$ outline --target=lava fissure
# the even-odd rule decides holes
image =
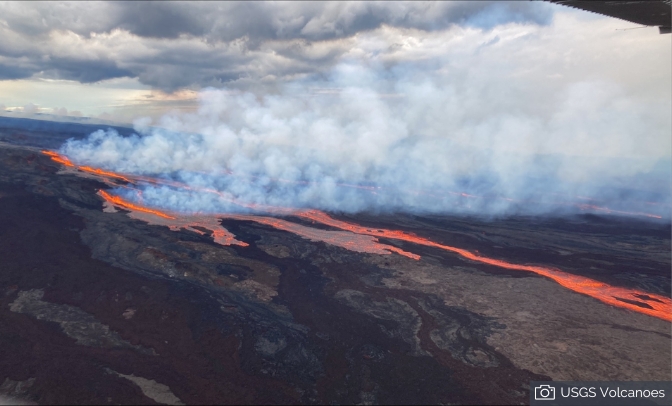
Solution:
[[[142,182],[157,185],[169,186],[187,190],[217,194],[223,199],[231,203],[256,210],[272,213],[287,212],[285,208],[240,202],[234,197],[217,190],[210,188],[194,187],[182,182],[139,175],[121,175],[117,173],[87,166],[74,165],[68,158],[54,151],[42,150],[42,153],[51,157],[51,159],[66,166],[92,174],[136,184]],[[575,207],[582,211],[593,211],[613,215],[639,216],[658,219],[662,219],[662,216],[649,213],[617,210],[592,204],[561,202],[553,202],[557,206],[570,206]],[[471,199],[485,199],[489,198],[529,204],[536,202],[532,200],[524,201],[501,196],[495,196],[489,197],[470,194],[462,192],[446,191],[441,195],[418,190],[405,192],[421,195],[426,195],[431,197],[442,198],[448,195],[458,196]],[[368,186],[337,182],[336,186],[366,190],[374,194],[385,188],[378,186]],[[275,181],[284,183],[309,184],[316,182],[271,178]],[[226,175],[255,179],[259,176],[235,174],[229,170],[225,170]],[[594,201],[594,199],[582,196],[575,196],[580,199]]]
[[[373,235],[387,238],[400,240],[425,246],[432,247],[455,253],[470,260],[507,269],[531,272],[551,279],[570,290],[587,295],[606,303],[643,313],[672,322],[672,299],[662,296],[627,288],[616,287],[584,277],[545,267],[515,264],[505,261],[477,255],[467,250],[437,243],[424,238],[400,231],[381,229],[372,230],[358,225],[334,219],[319,210],[309,210],[297,213],[299,216],[334,227],[360,234]],[[645,304],[653,309],[649,309],[636,304],[625,302],[617,298],[635,298],[626,300],[642,303],[640,297],[646,295],[651,301]]]
[[[156,215],[157,216],[168,219],[176,219],[176,217],[173,217],[160,211],[147,208],[132,203],[124,200],[120,197],[111,195],[104,191],[100,189],[99,193],[104,199],[112,203],[125,209],[147,213]]]
[[[368,236],[368,239],[355,238],[337,231],[319,230],[276,218],[252,215],[221,214],[192,216],[175,213],[167,213],[135,204],[101,190],[98,194],[109,203],[130,211],[138,218],[151,223],[169,226],[171,230],[186,229],[199,233],[203,233],[193,227],[202,227],[213,231],[213,237],[217,243],[224,245],[238,244],[245,247],[249,244],[235,240],[235,236],[219,225],[218,218],[228,218],[252,221],[296,234],[314,241],[322,241],[356,251],[383,254],[394,252],[418,261],[420,256],[379,242],[378,237],[398,240],[451,252],[469,260],[506,269],[530,272],[551,279],[560,285],[575,292],[586,295],[611,305],[645,314],[672,322],[672,299],[658,295],[633,289],[612,286],[592,279],[541,266],[515,264],[502,260],[477,255],[467,250],[438,243],[403,231],[383,229],[373,229],[335,219],[320,210],[301,210],[244,203],[217,190],[205,188],[201,191],[218,194],[222,197],[244,207],[276,214],[288,214],[300,217],[361,236]],[[51,151],[42,151],[55,162],[103,177],[134,183],[131,176],[124,176],[111,172],[89,167],[76,166],[66,157]],[[200,190],[178,182],[166,181],[169,185],[192,190]],[[135,181],[163,183],[161,180],[138,176]],[[157,216],[149,219],[143,215]],[[599,209],[598,205],[589,207]]]

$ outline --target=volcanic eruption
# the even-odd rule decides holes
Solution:
[[[669,34],[565,6],[566,2],[111,2],[0,2],[0,141],[0,403],[72,404],[534,404],[536,382],[612,382],[672,393],[672,294],[670,236],[672,228],[672,109]],[[636,10],[669,16],[669,1],[657,1]]]
[[[236,244],[247,247],[247,243],[236,240],[234,236],[218,224],[218,219],[226,218],[251,221],[295,234],[307,239],[324,242],[358,252],[381,254],[396,253],[415,260],[420,260],[420,256],[393,246],[379,243],[377,238],[383,238],[436,248],[457,254],[465,259],[506,269],[530,272],[549,278],[568,289],[594,298],[608,304],[638,312],[672,322],[672,302],[670,298],[633,289],[616,287],[584,277],[541,266],[513,264],[504,260],[477,255],[467,250],[442,244],[402,231],[382,229],[372,229],[347,222],[336,220],[320,210],[306,210],[289,208],[257,207],[239,202],[236,203],[253,210],[262,210],[274,213],[299,217],[344,231],[328,231],[308,227],[285,220],[266,216],[223,213],[200,215],[187,215],[176,212],[167,212],[130,202],[120,197],[102,190],[98,193],[106,202],[130,212],[134,217],[150,223],[168,226],[173,230],[184,229],[203,234],[197,227],[212,230],[214,241],[222,245]],[[42,151],[56,162],[95,175],[112,182],[121,180],[132,185],[139,181],[113,172],[72,164],[68,158],[52,151]],[[162,180],[157,178],[152,183],[160,184]],[[148,177],[140,177],[147,183]]]

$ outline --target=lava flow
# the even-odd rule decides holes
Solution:
[[[299,210],[279,208],[278,212],[295,215],[358,235],[364,235],[376,238],[370,239],[361,239],[331,231],[317,230],[275,218],[250,215],[219,214],[208,216],[189,216],[176,213],[172,215],[129,202],[101,190],[99,194],[110,204],[129,210],[135,217],[151,223],[165,225],[174,230],[182,228],[205,234],[194,227],[200,227],[212,230],[215,241],[223,245],[237,244],[243,246],[248,244],[236,240],[232,234],[219,225],[217,218],[228,218],[253,221],[297,234],[312,240],[322,241],[356,251],[386,254],[393,252],[418,260],[420,256],[378,242],[379,237],[398,240],[439,249],[455,253],[469,260],[506,269],[530,272],[549,278],[568,289],[594,298],[608,304],[638,312],[672,322],[672,302],[670,298],[637,290],[613,286],[584,277],[541,266],[520,265],[497,259],[476,255],[467,250],[437,243],[415,235],[401,231],[382,229],[373,229],[334,219],[319,210]],[[55,161],[67,166],[103,177],[129,181],[127,177],[114,173],[87,167],[76,166],[65,157],[50,151],[42,151]],[[248,207],[255,207],[238,202],[235,202]],[[179,185],[188,189],[187,185]],[[145,215],[153,216],[148,219]]]
[[[161,211],[144,207],[127,201],[118,196],[114,196],[100,189],[98,193],[106,202],[109,205],[116,206],[129,211],[129,217],[136,219],[141,220],[151,225],[159,225],[168,227],[173,231],[183,229],[195,232],[202,235],[206,234],[198,228],[211,230],[214,242],[224,246],[231,245],[248,246],[247,243],[237,240],[234,235],[220,225],[218,217],[212,216],[194,216],[178,214],[170,215]],[[103,211],[113,211],[107,206]]]
[[[297,212],[298,216],[330,226],[355,233],[405,241],[416,244],[436,248],[455,253],[470,260],[507,269],[531,272],[550,278],[562,286],[576,292],[584,294],[614,306],[621,307],[672,322],[672,302],[670,298],[637,290],[613,286],[584,277],[567,273],[554,269],[537,266],[515,264],[505,261],[477,255],[466,250],[437,243],[415,235],[401,231],[382,229],[373,229],[334,219],[323,212],[316,210]]]
[[[75,167],[75,165],[67,158],[55,152],[46,150],[42,150],[41,152],[46,155],[50,156],[52,160],[56,162],[64,165],[70,167]]]
[[[167,219],[176,219],[176,218],[157,210],[150,209],[128,202],[117,196],[111,195],[100,189],[99,193],[105,200],[123,208],[134,211],[142,212],[151,214]]]
[[[217,217],[247,221],[252,221],[261,224],[268,225],[277,229],[290,232],[312,241],[320,241],[328,243],[332,245],[342,247],[352,251],[379,254],[387,254],[394,252],[412,259],[418,260],[421,256],[402,250],[399,248],[379,243],[377,238],[349,232],[339,231],[328,231],[304,226],[284,220],[271,217],[267,217],[252,215],[218,214]]]
[[[223,214],[211,215],[187,215],[176,213],[168,213],[144,207],[127,201],[118,196],[114,196],[100,189],[99,194],[108,204],[122,208],[129,211],[132,218],[138,219],[153,225],[161,225],[169,227],[173,231],[184,229],[203,234],[197,227],[208,229],[212,231],[214,241],[221,245],[233,245],[248,246],[247,243],[236,240],[234,235],[219,224],[220,217],[242,221],[251,221],[273,227],[277,229],[290,232],[312,241],[324,242],[353,251],[377,254],[388,254],[394,252],[412,259],[420,259],[419,255],[407,252],[398,248],[379,243],[377,238],[343,231],[330,231],[311,228],[284,220],[268,217],[252,215]]]
[[[107,178],[111,178],[124,181],[129,183],[133,183],[129,178],[118,174],[113,172],[107,171],[97,168],[93,168],[89,166],[81,166],[73,164],[68,158],[53,151],[43,150],[42,153],[51,157],[52,160],[65,166],[69,167],[93,174],[101,176]]]
[[[52,160],[68,167],[98,176],[109,183],[109,178],[135,184],[143,182],[151,184],[168,186],[187,190],[217,194],[220,198],[237,205],[258,211],[279,214],[290,214],[295,210],[286,208],[244,203],[215,189],[194,187],[182,182],[139,175],[121,175],[117,173],[87,166],[74,165],[68,158],[53,151],[42,150],[43,154],[50,156]],[[662,216],[643,212],[632,212],[613,209],[592,204],[585,204],[562,202],[556,202],[555,205],[562,206],[572,206],[584,211],[592,211],[610,215],[641,216],[658,219],[662,219]],[[355,188],[368,191],[375,194],[384,188],[377,186],[363,186],[339,182],[335,184],[341,187]],[[447,194],[472,199],[485,199],[485,197],[460,192],[446,191]],[[416,190],[407,192],[418,195],[424,195],[435,198],[440,198],[444,196]],[[274,181],[286,183],[309,184],[315,182],[303,181],[297,181],[274,178]],[[228,170],[223,172],[229,175],[254,179],[258,176],[235,174]],[[522,203],[522,201],[506,197],[498,196],[493,198],[514,202]],[[582,199],[594,200],[586,197],[578,196]]]

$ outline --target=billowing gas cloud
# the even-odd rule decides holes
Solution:
[[[200,93],[200,107],[196,113],[167,115],[154,124],[149,119],[136,121],[137,136],[123,137],[112,131],[97,131],[84,140],[70,140],[60,150],[75,162],[121,172],[174,178],[192,186],[192,190],[147,185],[142,193],[143,204],[183,211],[238,211],[246,209],[231,203],[231,198],[247,203],[289,207],[309,207],[337,211],[401,211],[493,215],[577,212],[588,209],[586,205],[596,205],[614,210],[651,213],[669,219],[670,189],[670,152],[655,150],[666,145],[667,116],[645,103],[610,81],[577,81],[563,86],[536,80],[532,74],[525,83],[505,79],[512,74],[504,69],[492,72],[491,77],[471,76],[462,71],[426,74],[416,65],[395,65],[394,69],[344,62],[324,78],[291,83],[272,94],[257,94],[235,90],[209,89]],[[137,200],[139,196],[132,194],[125,197]],[[224,192],[224,198],[211,190]],[[536,86],[521,85],[530,81]]]

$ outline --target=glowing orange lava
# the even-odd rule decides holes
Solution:
[[[170,216],[160,211],[147,208],[128,202],[117,196],[113,196],[102,190],[100,190],[99,193],[104,199],[116,205],[129,210],[137,211],[152,214],[163,218],[170,219],[175,219],[175,217]]]
[[[107,177],[109,177],[125,181],[126,182],[132,183],[132,181],[128,178],[118,174],[100,169],[94,168],[87,166],[77,166],[77,169],[87,172]]]
[[[53,161],[89,173],[130,183],[145,182],[158,185],[164,185],[189,190],[217,194],[221,198],[239,206],[271,213],[290,213],[293,209],[241,202],[233,197],[215,189],[190,186],[182,182],[139,175],[121,175],[117,173],[87,166],[79,166],[72,163],[68,158],[53,151],[41,150],[44,154],[50,156]],[[573,206],[585,211],[589,210],[600,212],[605,214],[635,216],[640,216],[658,219],[662,219],[662,216],[643,212],[632,212],[612,209],[592,204],[584,204],[561,202],[556,202],[555,205],[562,206]],[[375,194],[383,187],[377,186],[366,186],[337,182],[337,186],[361,189]],[[447,191],[446,194],[473,199],[485,199],[486,197],[459,192]],[[274,181],[299,184],[312,184],[317,182],[289,180],[278,178],[273,178]],[[417,195],[424,195],[436,198],[442,198],[441,195],[416,190],[407,192]],[[259,176],[235,174],[228,169],[222,172],[234,176],[255,179]],[[526,202],[506,197],[499,196],[495,199],[521,203]],[[584,196],[575,197],[586,200],[595,200]],[[658,203],[644,202],[653,206]],[[525,203],[533,203],[532,200]]]
[[[515,264],[505,261],[477,255],[469,251],[462,249],[437,243],[421,237],[401,231],[382,229],[371,229],[354,224],[334,219],[323,212],[316,210],[310,210],[297,213],[297,215],[327,225],[356,233],[400,240],[453,252],[470,260],[507,269],[531,272],[550,278],[562,286],[579,293],[587,295],[608,304],[642,313],[672,322],[672,299],[662,296],[632,289],[616,287],[584,277],[563,272],[559,270],[537,266]],[[626,301],[636,302],[649,307],[643,307]],[[641,299],[646,296],[651,299]]]
[[[41,152],[46,155],[50,156],[53,161],[60,163],[68,167],[70,167],[86,172],[102,176],[103,177],[111,178],[126,181],[124,182],[133,183],[130,179],[126,177],[113,172],[107,171],[97,168],[93,168],[89,166],[81,166],[73,164],[68,158],[53,151],[43,150]]]
[[[220,225],[219,220],[216,216],[192,215],[185,215],[177,213],[167,213],[157,210],[149,209],[129,202],[117,196],[113,196],[100,189],[99,195],[104,198],[107,203],[130,211],[129,216],[146,222],[152,225],[166,226],[173,231],[184,229],[203,235],[206,234],[198,228],[200,228],[212,231],[212,237],[215,243],[226,246],[231,245],[248,246],[247,243],[237,240],[234,235]],[[107,207],[104,211],[109,211]]]
[[[247,221],[253,221],[260,224],[268,225],[277,229],[290,232],[313,241],[320,241],[345,248],[352,251],[379,254],[387,254],[394,252],[412,259],[419,260],[420,256],[403,250],[399,248],[379,243],[378,238],[339,231],[329,231],[308,227],[277,218],[252,215],[219,214],[218,217]]]
[[[420,256],[378,242],[378,238],[394,239],[425,246],[432,247],[455,253],[469,260],[506,269],[530,272],[549,278],[568,289],[594,298],[608,304],[648,315],[672,322],[672,300],[666,297],[633,289],[616,287],[584,277],[545,267],[529,265],[520,265],[501,260],[478,255],[466,250],[434,242],[407,232],[384,229],[373,229],[334,219],[319,210],[298,210],[286,208],[246,204],[233,199],[234,203],[268,212],[295,215],[358,235],[364,235],[376,238],[370,239],[361,239],[331,231],[318,230],[275,218],[249,215],[238,215],[226,214],[204,217],[172,215],[129,202],[100,190],[100,194],[106,201],[135,213],[150,214],[169,221],[162,224],[175,229],[183,228],[204,234],[193,227],[201,226],[212,230],[215,241],[223,245],[237,244],[247,247],[246,243],[235,240],[234,236],[218,224],[217,217],[253,221],[298,234],[308,239],[322,241],[356,251],[383,253],[395,252],[410,258],[418,260]],[[51,151],[41,151],[56,162],[104,177],[119,179],[133,183],[130,179],[163,183],[160,179],[125,176],[95,168],[75,166],[69,159]],[[196,190],[178,182],[165,181],[173,186]],[[202,189],[207,192],[216,193],[228,199],[232,199],[220,192],[212,189]],[[591,209],[615,212],[608,209],[586,205]],[[635,213],[655,217],[660,217],[643,213]],[[466,197],[477,197],[470,195],[462,194]]]
[[[142,182],[158,185],[164,185],[176,188],[192,191],[210,193],[218,195],[220,199],[224,200],[239,206],[258,211],[279,214],[291,214],[295,212],[295,209],[251,203],[243,202],[228,194],[211,188],[192,186],[182,182],[139,175],[121,175],[117,173],[87,166],[79,166],[72,163],[68,158],[53,151],[45,150],[41,150],[43,154],[50,156],[52,160],[59,163],[72,168],[101,177],[104,180],[114,179],[115,180],[121,180],[128,183],[135,184]],[[124,186],[115,184],[115,186]]]
[[[42,153],[48,156],[55,157],[60,157],[60,154],[57,153],[53,151],[45,150],[41,150],[41,154]]]
[[[64,165],[70,167],[75,167],[75,165],[67,158],[57,153],[51,151],[43,150],[42,153],[51,157],[52,160],[56,162]]]
[[[270,217],[251,215],[223,214],[211,215],[185,215],[177,213],[168,213],[152,209],[129,202],[118,196],[114,196],[100,189],[99,194],[109,203],[132,212],[133,217],[155,225],[163,225],[168,227],[172,230],[185,229],[201,234],[205,234],[194,227],[199,227],[212,230],[214,241],[222,245],[230,245],[234,244],[244,246],[249,244],[235,240],[235,236],[219,225],[217,218],[226,218],[244,221],[251,221],[273,227],[280,230],[291,232],[309,240],[325,242],[335,246],[339,246],[353,251],[380,254],[388,254],[394,252],[412,259],[420,259],[420,256],[395,247],[379,243],[377,238],[340,231],[329,231],[311,228],[284,220]],[[168,221],[142,216],[142,213],[158,216]]]

